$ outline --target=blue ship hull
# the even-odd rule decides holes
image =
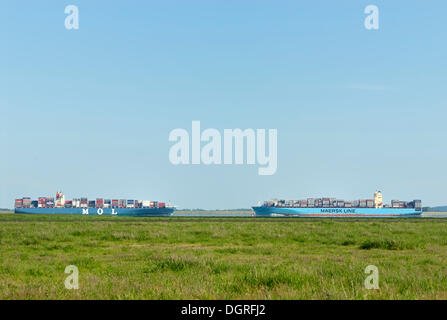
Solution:
[[[419,216],[422,212],[412,208],[286,208],[276,207],[258,206],[252,208],[257,216],[287,216],[310,217],[402,217]]]
[[[174,208],[16,208],[15,211],[16,214],[63,214],[86,215],[101,215],[124,216],[142,217],[153,216],[170,216],[174,213]]]

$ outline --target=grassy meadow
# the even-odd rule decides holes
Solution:
[[[18,215],[6,213],[0,215],[0,299],[447,299],[447,219],[315,219],[293,218],[208,218],[202,217],[140,218],[92,216]],[[365,267],[373,264],[379,268],[379,290],[364,289]],[[79,268],[79,290],[68,290],[64,288],[65,268],[70,264]]]

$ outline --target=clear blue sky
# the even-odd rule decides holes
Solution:
[[[61,188],[69,198],[77,196],[169,200],[180,207],[225,208],[246,207],[274,197],[297,199],[310,196],[330,196],[351,199],[371,197],[376,188],[382,189],[386,203],[395,198],[405,200],[421,198],[424,205],[446,204],[447,158],[447,62],[446,21],[447,3],[443,1],[414,2],[369,0],[309,1],[212,0],[144,1],[9,1],[0,3],[0,114],[1,118],[0,161],[0,207],[12,207],[14,197],[52,195]],[[200,120],[203,128],[273,128],[278,130],[278,170],[274,176],[257,176],[257,166],[173,166],[169,161],[169,132],[176,128],[190,129],[192,120]],[[380,8],[380,30],[370,32],[364,28],[364,8],[371,3]],[[78,5],[80,13],[80,29],[75,31],[66,31],[64,7],[70,4]]]

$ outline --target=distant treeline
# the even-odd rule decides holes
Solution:
[[[203,209],[196,208],[192,209],[176,209],[176,211],[251,211],[251,209],[247,208],[229,209]]]
[[[13,211],[11,209],[5,208],[0,208],[0,211]]]
[[[423,208],[423,212],[447,212],[447,206],[439,206],[435,207],[425,207]]]

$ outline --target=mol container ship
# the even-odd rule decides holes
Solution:
[[[422,207],[421,200],[406,201],[392,200],[390,205],[382,203],[382,194],[379,190],[374,193],[374,199],[368,199],[349,201],[340,200],[335,198],[308,198],[305,200],[279,200],[265,201],[262,205],[253,207],[256,216],[286,216],[309,217],[400,217],[419,216],[422,212]]]
[[[15,213],[20,214],[69,214],[92,215],[108,215],[141,217],[146,216],[171,216],[174,211],[174,207],[167,205],[163,202],[143,200],[115,199],[108,199],[98,198],[94,200],[90,200],[86,197],[69,200],[65,200],[65,195],[61,192],[57,192],[55,198],[49,197],[39,197],[37,201],[27,197],[15,200]]]

